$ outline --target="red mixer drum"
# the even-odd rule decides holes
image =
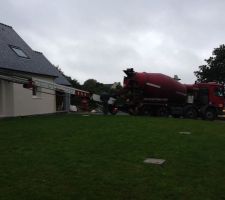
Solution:
[[[180,103],[184,102],[185,104],[187,94],[187,90],[185,86],[176,80],[166,75],[159,73],[144,73],[146,72],[141,73],[133,72],[134,73],[129,73],[127,77],[125,77],[124,82],[124,88],[129,89],[127,90],[132,90],[132,88],[135,88],[143,91],[143,94],[144,98],[164,100],[170,102],[176,103]]]

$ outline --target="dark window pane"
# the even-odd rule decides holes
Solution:
[[[215,88],[215,95],[221,97],[225,96],[224,95],[224,89],[222,88]]]

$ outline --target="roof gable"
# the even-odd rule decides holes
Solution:
[[[32,50],[30,46],[28,46],[24,40],[17,34],[11,26],[5,25],[1,23],[0,24],[0,68],[30,73],[39,74],[41,75],[57,77],[56,82],[62,83],[64,85],[70,85],[70,84],[66,79],[49,61],[42,53],[35,51]],[[28,57],[19,56],[12,48],[12,47],[16,47],[24,53]]]

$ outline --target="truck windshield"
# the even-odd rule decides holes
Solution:
[[[221,97],[225,97],[224,88],[220,87],[216,88],[215,89],[215,95]]]

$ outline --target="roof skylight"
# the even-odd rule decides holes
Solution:
[[[15,46],[11,46],[10,44],[10,48],[20,57],[27,58],[29,58],[25,52],[20,48]]]

